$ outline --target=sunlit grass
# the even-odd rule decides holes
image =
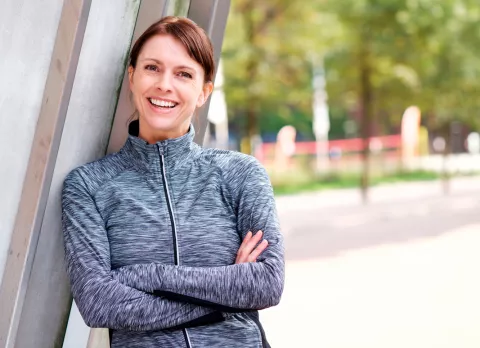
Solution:
[[[280,195],[291,194],[303,192],[316,191],[328,189],[338,189],[359,187],[360,181],[360,174],[333,174],[318,176],[310,175],[300,172],[281,175],[272,175],[272,181],[275,194]],[[370,179],[371,186],[387,183],[417,181],[426,181],[439,179],[442,177],[438,172],[420,171],[401,171],[381,176],[375,176]]]

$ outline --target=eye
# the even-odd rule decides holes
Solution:
[[[145,70],[152,71],[158,71],[158,70],[157,66],[149,64],[150,65],[147,65],[145,66]]]
[[[192,79],[192,75],[190,73],[182,71],[183,72],[179,72],[178,75],[184,78]]]

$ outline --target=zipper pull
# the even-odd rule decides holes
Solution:
[[[168,140],[163,140],[165,141],[160,141],[158,145],[160,149],[160,151],[162,155],[166,155],[167,153]]]
[[[161,144],[157,144],[158,149],[161,156],[165,155],[164,154],[164,149],[162,145]]]

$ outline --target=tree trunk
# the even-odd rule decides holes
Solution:
[[[257,109],[258,102],[256,96],[250,91],[246,94],[249,95],[249,102],[247,106],[247,119],[245,133],[246,135],[244,143],[244,147],[243,152],[249,154],[253,154],[252,144],[252,140],[254,136],[258,134],[258,130]],[[247,67],[248,81],[256,81],[258,69],[258,61],[255,61],[255,57],[252,57]]]
[[[371,71],[369,55],[369,51],[367,45],[367,40],[363,39],[361,41],[361,47],[359,51],[360,89],[360,104],[361,126],[361,131],[363,142],[362,160],[363,162],[360,186],[361,188],[362,200],[365,205],[368,201],[368,192],[370,181],[370,173],[371,169],[370,162],[370,142],[373,119],[373,108],[371,76]]]
[[[252,140],[254,136],[258,134],[258,122],[257,118],[258,102],[255,91],[251,87],[257,80],[259,64],[259,58],[256,44],[258,32],[255,21],[252,14],[253,10],[254,2],[252,1],[247,3],[243,13],[243,19],[245,27],[247,41],[251,49],[246,67],[247,71],[247,80],[250,85],[247,89],[248,103],[246,106],[246,115],[247,117],[245,127],[244,137],[242,141],[241,151],[248,154],[252,154]]]

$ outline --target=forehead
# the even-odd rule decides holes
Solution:
[[[186,48],[179,40],[170,35],[156,35],[148,40],[143,46],[139,56],[140,60],[147,59],[155,59],[166,65],[179,66],[186,66],[197,69],[203,70],[200,64],[190,57]]]

